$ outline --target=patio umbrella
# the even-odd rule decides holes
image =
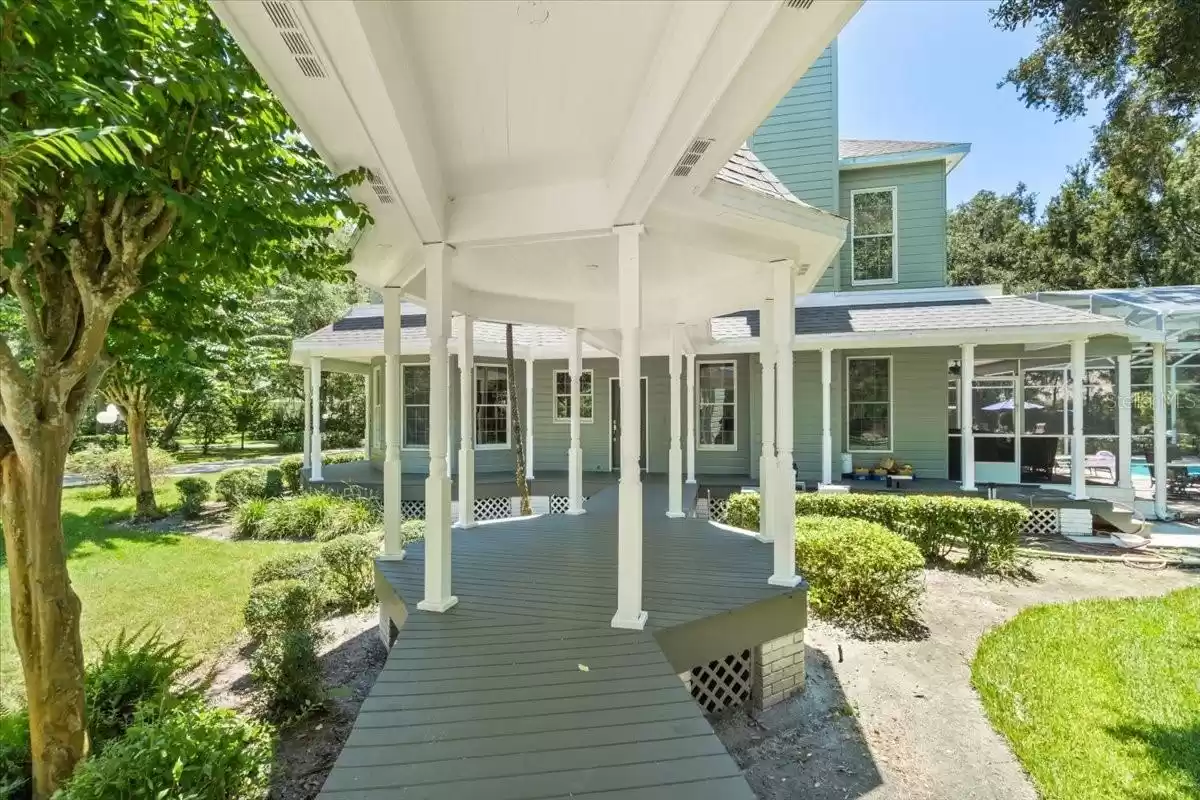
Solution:
[[[996,402],[982,408],[983,411],[1010,411],[1014,409],[1015,405],[1013,398],[1010,398],[1005,400]],[[1023,408],[1027,410],[1043,409],[1045,407],[1034,402],[1024,401]]]

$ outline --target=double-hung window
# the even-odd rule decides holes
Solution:
[[[737,380],[736,361],[707,361],[697,363],[698,410],[697,439],[697,448],[707,450],[736,450],[737,440],[736,406]]]
[[[386,447],[385,419],[383,414],[384,404],[384,387],[383,382],[384,368],[379,366],[373,366],[371,376],[371,440],[374,448],[381,449]]]
[[[404,402],[403,415],[403,447],[410,449],[425,449],[429,448],[430,426],[430,367],[426,364],[404,364],[402,368],[403,398]]]
[[[553,375],[554,407],[554,422],[569,422],[571,414],[571,380],[569,370],[554,370]],[[582,370],[580,377],[580,418],[582,422],[589,423],[593,421],[593,373],[591,369]]]
[[[503,365],[475,365],[476,407],[475,416],[476,424],[476,447],[481,448],[505,448],[509,446],[508,368]]]
[[[847,359],[847,442],[849,452],[889,452],[893,450],[892,431],[892,396],[891,373],[892,362],[890,357],[852,357]]]
[[[851,247],[852,285],[888,284],[897,282],[897,243],[896,239],[897,217],[897,190],[892,188],[854,190],[851,194]]]

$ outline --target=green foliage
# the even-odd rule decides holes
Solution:
[[[322,706],[326,698],[321,667],[316,650],[319,643],[319,635],[314,627],[283,630],[268,637],[255,652],[252,658],[251,673],[261,690],[268,715],[277,720],[290,721],[306,715]]]
[[[0,712],[0,797],[16,800],[23,800],[32,796],[32,756],[31,752],[29,718],[27,711],[22,709],[11,712]]]
[[[323,454],[323,464],[335,464],[355,462],[364,460],[365,454],[360,450],[353,450],[347,452],[327,453]],[[358,442],[361,443],[361,436],[359,436]],[[359,446],[355,443],[354,447]]]
[[[299,492],[301,485],[301,475],[303,467],[303,460],[301,455],[291,455],[281,459],[279,466],[286,488],[290,493],[295,493]]]
[[[253,499],[245,502],[235,508],[233,516],[232,530],[235,536],[241,538],[271,538],[262,535],[263,523],[266,518],[270,504],[267,500]]]
[[[267,582],[252,587],[244,614],[246,626],[252,637],[260,641],[286,630],[312,627],[321,617],[324,603],[320,590],[309,581],[286,579]]]
[[[74,453],[89,448],[97,448],[105,450],[114,450],[123,447],[121,438],[114,433],[103,433],[105,434],[76,435],[72,441],[70,451]]]
[[[180,508],[185,517],[193,518],[199,515],[203,508],[203,504],[212,496],[213,487],[206,479],[195,477],[185,477],[174,482],[181,499]]]
[[[279,499],[255,506],[246,516],[235,515],[234,531],[236,535],[247,538],[270,539],[296,539],[326,542],[345,535],[367,532],[378,523],[377,514],[371,505],[365,502],[322,493],[314,493]]]
[[[760,496],[757,492],[748,493],[736,493],[729,496],[725,510],[725,521],[729,525],[751,531],[759,530]]]
[[[256,569],[251,578],[251,585],[256,586],[274,581],[287,580],[297,580],[319,586],[324,583],[326,576],[325,563],[319,555],[308,552],[294,552],[277,555],[265,561]]]
[[[263,485],[263,498],[276,498],[282,496],[284,492],[284,484],[282,472],[279,468],[271,467],[266,469]]]
[[[815,516],[800,516],[796,523],[796,567],[808,583],[810,605],[819,614],[862,635],[897,635],[911,632],[918,622],[918,607],[923,591],[923,558],[916,546],[879,524],[862,520]]]
[[[165,641],[159,632],[139,640],[142,631],[130,635],[122,630],[115,640],[104,648],[98,659],[87,667],[85,682],[88,734],[94,752],[100,752],[112,741],[118,738],[133,723],[135,715],[144,703],[157,709],[193,693],[185,686],[174,692],[175,685],[194,665],[185,655],[182,640]]]
[[[282,473],[278,468],[248,467],[241,467],[225,471],[215,484],[217,496],[231,507],[235,508],[251,499],[266,499],[280,496],[283,491]]]
[[[404,521],[401,525],[401,532],[402,544],[407,544],[415,540],[424,539],[426,530],[425,521],[422,519],[410,519]]]
[[[107,486],[112,498],[120,497],[128,493],[134,484],[134,472],[131,449],[124,447],[112,450],[95,447],[91,447],[72,454],[68,460],[67,468],[70,472],[81,475],[87,479]],[[148,458],[152,477],[158,477],[164,474],[174,462],[173,456],[165,451],[155,448],[148,448]]]
[[[360,534],[349,534],[324,544],[320,549],[320,556],[327,568],[327,582],[335,603],[340,610],[352,611],[370,604],[374,599],[374,560],[380,551],[376,539]]]
[[[323,447],[334,449],[351,448],[357,449],[362,447],[363,440],[362,430],[355,431],[348,431],[342,430],[323,432]],[[362,455],[356,454],[358,457],[350,460],[360,460]],[[326,462],[329,463],[339,463],[337,462]]]
[[[186,798],[190,800],[229,800],[233,798],[260,798],[266,795],[273,757],[272,730],[267,726],[238,715],[232,710],[206,707],[199,699],[181,703],[161,714],[157,710],[142,712],[128,730],[101,753],[83,762],[62,792],[58,800],[109,800],[113,798]]]

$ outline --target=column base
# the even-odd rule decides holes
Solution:
[[[457,605],[459,599],[455,596],[451,596],[441,600],[426,599],[421,601],[417,604],[417,608],[421,610],[438,613],[442,613]]]
[[[402,550],[398,553],[385,553],[376,557],[376,561],[394,562],[403,561],[406,556],[406,552]]]
[[[469,521],[459,521],[453,524],[452,527],[458,529],[472,529],[478,527],[478,523],[473,520]]]
[[[799,576],[782,576],[772,575],[768,580],[768,584],[773,586],[782,587],[793,588],[801,584],[804,580]]]
[[[681,511],[668,511],[665,515],[666,517],[674,519],[678,519],[685,518],[686,514]]]
[[[693,484],[693,485],[697,483],[696,479],[694,477],[690,477],[684,482],[688,484]]]
[[[571,516],[576,516],[583,515],[587,513],[585,509],[568,509],[564,514]]]
[[[634,615],[623,615],[619,610],[614,616],[611,621],[611,627],[620,629],[643,630],[648,619],[648,614],[645,610],[641,610]]]

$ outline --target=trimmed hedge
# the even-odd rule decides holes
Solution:
[[[283,580],[299,580],[319,585],[323,583],[326,577],[324,563],[318,555],[310,552],[280,554],[265,561],[253,572],[251,579],[251,587],[274,581]]]
[[[281,459],[279,463],[279,467],[287,490],[292,493],[296,493],[300,491],[301,485],[301,475],[303,467],[303,460],[301,455],[290,455]]]
[[[283,480],[281,470],[275,467],[242,467],[225,471],[216,482],[215,487],[218,497],[231,507],[235,508],[250,500],[278,497],[283,494]]]
[[[326,567],[327,584],[334,604],[340,611],[353,611],[370,604],[374,599],[374,560],[379,552],[378,541],[361,534],[349,534],[324,544],[320,549],[320,556]]]
[[[293,579],[269,581],[252,587],[244,612],[245,625],[252,637],[260,641],[287,630],[312,627],[322,618],[324,600],[320,587],[306,581]]]
[[[174,482],[181,499],[180,510],[187,519],[197,517],[203,509],[203,504],[212,496],[213,487],[207,480],[197,477],[185,477]]]

